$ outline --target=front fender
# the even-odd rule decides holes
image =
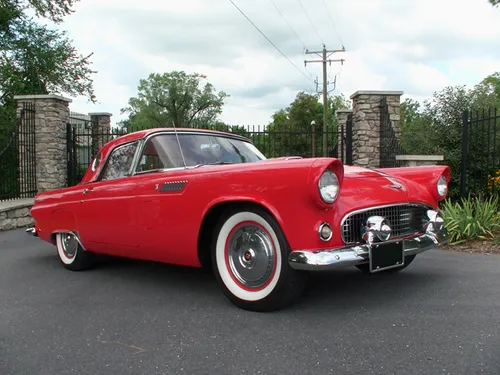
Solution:
[[[220,197],[213,200],[210,203],[205,209],[202,216],[204,218],[208,213],[212,209],[219,204],[228,203],[240,203],[249,202],[257,204],[262,206],[270,212],[275,218],[278,222],[279,226],[283,228],[284,224],[282,217],[279,212],[274,205],[265,199],[249,195],[239,195],[237,196],[232,196]]]

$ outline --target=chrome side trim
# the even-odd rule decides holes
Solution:
[[[313,271],[332,270],[361,264],[369,262],[370,245],[365,244],[348,247],[315,251],[301,250],[291,252],[288,258],[289,266],[296,270]],[[444,245],[448,242],[448,232],[443,228],[437,235],[430,232],[413,237],[403,239],[404,256],[417,254]],[[401,241],[400,240],[388,241],[386,243]]]

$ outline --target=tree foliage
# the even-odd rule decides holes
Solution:
[[[313,133],[315,137],[314,143],[316,152],[316,156],[323,154],[322,147],[323,123],[323,105],[319,101],[317,96],[303,92],[299,92],[294,100],[287,108],[276,111],[272,116],[272,120],[266,130],[270,136],[267,143],[263,143],[260,147],[264,150],[266,154],[273,156],[295,155],[302,156],[311,156],[313,140]],[[327,128],[328,148],[329,146],[328,155],[334,155],[337,144],[338,130],[335,111],[339,109],[345,109],[350,107],[350,102],[342,95],[328,98],[328,124]],[[314,121],[315,125],[310,125]]]
[[[492,108],[496,108],[500,111],[500,71],[490,75],[485,78],[476,86],[472,92],[472,100],[474,104],[474,110],[482,111],[483,110],[487,111],[487,110]]]
[[[15,94],[33,94],[64,93],[70,95],[86,95],[90,100],[95,101],[95,96],[91,77],[92,73],[90,55],[86,56],[80,55],[64,32],[57,31],[36,23],[34,19],[28,17],[25,12],[31,8],[40,17],[44,17],[56,23],[62,22],[62,17],[72,12],[71,7],[77,0],[0,0],[0,105],[5,106],[4,110],[11,112],[14,104],[12,99]]]
[[[483,113],[487,113],[496,107],[500,109],[500,73],[497,72],[485,78],[471,90],[463,86],[450,86],[434,93],[432,97],[424,101],[423,105],[411,99],[406,99],[401,106],[401,135],[400,142],[406,154],[444,155],[445,163],[451,167],[452,171],[451,192],[453,196],[457,197],[460,177],[461,149],[462,141],[462,125],[464,113],[472,112],[481,117]],[[484,144],[488,143],[481,132],[476,132],[474,139],[470,141],[469,149],[471,156],[477,159],[484,155],[488,156],[489,150],[482,150]],[[477,162],[477,168],[481,168],[481,163]],[[478,171],[478,174],[484,174],[486,171]]]
[[[488,0],[491,4],[493,6],[498,6],[500,4],[500,0]]]
[[[161,74],[153,73],[146,79],[140,79],[137,96],[130,98],[127,107],[122,109],[122,113],[128,113],[129,117],[122,125],[128,126],[130,130],[135,130],[154,127],[170,127],[174,124],[179,127],[205,127],[215,124],[223,109],[224,102],[228,95],[222,91],[217,92],[212,84],[208,82],[202,83],[207,77],[198,73],[188,74],[182,70]]]
[[[57,24],[62,22],[64,16],[72,13],[72,6],[79,0],[0,0],[0,152],[2,152],[0,174],[7,182],[3,186],[9,189],[0,193],[4,196],[16,196],[18,187],[17,170],[18,149],[10,140],[17,138],[13,133],[16,128],[16,105],[13,95],[60,93],[71,95],[86,95],[90,100],[96,101],[91,78],[90,56],[83,56],[78,53],[64,32],[53,30],[36,22],[36,20],[27,16],[27,11],[33,11],[38,18],[45,18]]]

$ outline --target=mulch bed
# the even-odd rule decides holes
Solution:
[[[495,254],[496,255],[500,255],[500,244],[496,244],[491,241],[478,240],[468,242],[456,245],[446,245],[439,248],[445,250],[462,252],[475,253],[489,255]]]

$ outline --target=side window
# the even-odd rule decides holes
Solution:
[[[176,140],[173,136],[159,135],[150,138],[146,143],[142,152],[137,168],[136,172],[143,172],[155,170],[174,168],[183,166],[182,157]]]
[[[137,141],[117,148],[113,150],[108,159],[100,178],[102,180],[110,180],[126,176],[129,172],[132,165],[133,159],[138,145]]]

